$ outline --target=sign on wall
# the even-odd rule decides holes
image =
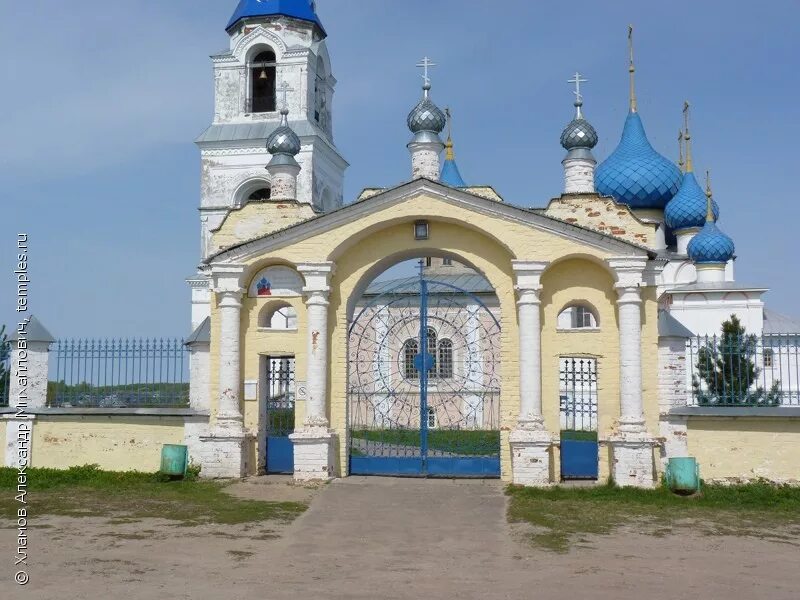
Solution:
[[[283,266],[273,266],[265,269],[258,273],[251,284],[249,292],[249,297],[295,297],[301,295],[304,283],[301,277],[294,269]]]

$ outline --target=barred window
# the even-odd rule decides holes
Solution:
[[[773,367],[774,359],[774,351],[771,349],[764,349],[763,354],[763,366],[767,368]]]
[[[415,357],[419,352],[419,345],[417,341],[418,340],[410,339],[405,342],[403,350],[403,371],[405,379],[413,379],[417,378],[417,370],[414,364]]]
[[[438,376],[442,379],[448,379],[453,377],[453,344],[451,340],[447,339],[442,339],[438,347]]]

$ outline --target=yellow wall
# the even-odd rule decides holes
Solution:
[[[38,416],[33,429],[32,466],[44,468],[65,468],[97,463],[104,470],[154,472],[159,470],[162,444],[184,444],[184,421],[182,417],[94,416]]]
[[[702,479],[749,478],[762,477],[775,480],[787,480],[800,481],[800,419],[756,418],[739,417],[735,418],[716,417],[712,418],[690,417],[688,421],[688,441],[689,455],[698,459]]]
[[[347,326],[351,302],[376,275],[400,260],[428,255],[453,256],[483,272],[495,288],[500,303],[502,330],[502,372],[501,411],[503,454],[501,458],[503,477],[510,478],[510,456],[507,439],[519,413],[518,364],[518,337],[512,259],[556,262],[545,274],[544,355],[549,364],[544,374],[545,410],[549,429],[558,432],[558,377],[557,356],[561,353],[590,352],[607,357],[602,366],[602,426],[607,429],[618,414],[618,341],[613,280],[602,261],[613,254],[554,232],[494,216],[478,215],[472,209],[421,193],[409,199],[353,221],[262,254],[248,262],[244,286],[266,265],[329,261],[337,263],[332,285],[329,325],[331,371],[329,375],[329,419],[339,438],[339,471],[343,473],[347,463],[346,432]],[[298,311],[298,331],[292,334],[257,331],[256,316],[265,299],[244,299],[242,337],[243,380],[258,379],[258,356],[273,353],[294,353],[297,357],[297,381],[306,379],[306,309],[300,298],[291,301]],[[565,334],[554,332],[558,306],[577,296],[590,300],[598,309],[603,326],[598,333]],[[215,409],[218,387],[218,356],[219,322],[212,302],[211,381],[212,413]],[[645,305],[645,347],[656,347],[656,306],[653,292]],[[652,362],[645,369],[645,376],[653,379],[646,391],[648,419],[657,419],[658,409],[655,394],[655,354],[651,352]],[[430,239],[423,242],[413,240],[412,223],[422,217],[430,222]],[[258,430],[258,403],[245,403],[245,420],[251,434]],[[297,413],[298,425],[302,423],[305,408],[300,401]],[[569,256],[580,257],[573,261],[557,262]]]

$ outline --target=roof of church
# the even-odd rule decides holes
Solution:
[[[611,244],[621,250],[624,248],[637,251],[640,255],[655,259],[658,254],[648,247],[585,227],[542,213],[485,197],[471,192],[467,189],[454,189],[439,182],[424,178],[418,178],[411,181],[389,188],[362,200],[345,205],[335,210],[324,213],[275,231],[236,243],[228,247],[223,248],[207,257],[202,264],[210,264],[226,255],[230,255],[256,243],[271,239],[276,240],[302,228],[319,228],[322,223],[329,222],[332,227],[340,223],[347,213],[362,210],[365,205],[379,204],[391,194],[403,194],[421,186],[440,187],[442,195],[452,199],[471,199],[471,204],[482,204],[484,208],[489,208],[510,215],[518,216],[528,220],[540,219],[554,226],[563,232],[572,232],[579,238],[588,242],[596,240],[606,244]]]
[[[764,308],[764,315],[763,334],[800,334],[800,319],[796,319],[768,309]]]
[[[247,123],[215,124],[209,127],[196,139],[196,143],[208,143],[246,140],[265,140],[282,125],[280,121],[255,121]],[[317,135],[323,131],[319,129],[308,120],[289,121],[289,126],[300,137]]]
[[[327,35],[319,18],[316,13],[314,0],[241,0],[225,29],[229,31],[242,19],[281,15],[313,23],[318,26],[323,36]]]
[[[677,193],[668,203],[665,210],[665,221],[671,229],[678,230],[696,227],[701,227],[705,224],[707,213],[707,196],[698,183],[693,172],[688,172],[683,175],[681,186]],[[719,207],[716,202],[712,201],[714,218],[718,219],[720,214]]]
[[[441,173],[440,180],[443,183],[452,187],[467,187],[467,185],[463,179],[454,158],[447,158],[444,163]]]

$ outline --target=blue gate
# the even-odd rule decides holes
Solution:
[[[399,281],[385,292],[376,295],[367,292],[359,305],[349,331],[349,465],[351,474],[444,477],[500,477],[499,381],[500,324],[492,309],[481,298],[448,282],[446,278],[428,279],[421,272],[420,276]]]
[[[293,445],[288,436],[294,431],[295,421],[295,357],[268,357],[266,379],[267,384],[266,413],[267,432],[266,455],[266,473],[294,473],[294,460]]]
[[[559,375],[560,383],[560,409],[561,431],[560,439],[561,473],[562,480],[583,479],[598,479],[598,469],[599,448],[597,430],[597,360],[589,357],[561,357]]]

